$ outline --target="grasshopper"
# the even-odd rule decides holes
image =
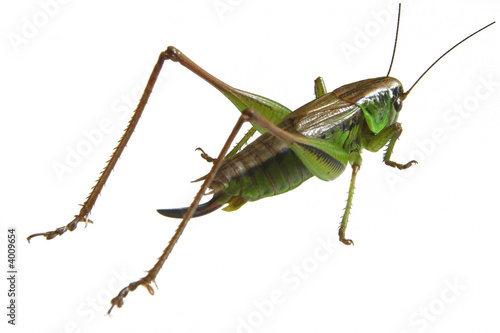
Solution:
[[[346,238],[346,230],[353,199],[356,177],[362,165],[362,149],[375,152],[387,146],[383,161],[387,166],[405,170],[418,162],[414,160],[399,164],[391,159],[395,144],[402,133],[402,125],[397,121],[403,102],[423,76],[446,54],[469,38],[496,22],[491,23],[473,33],[456,44],[431,64],[408,90],[404,91],[400,81],[389,76],[394,58],[399,30],[400,7],[395,42],[390,66],[386,76],[350,83],[328,92],[322,78],[318,77],[314,83],[316,99],[293,111],[279,103],[265,97],[234,88],[208,73],[175,47],[170,46],[160,54],[138,105],[119,143],[80,211],[69,224],[54,230],[29,236],[28,241],[37,236],[42,236],[49,240],[75,229],[80,222],[91,223],[89,216],[99,194],[131,136],[143,112],[164,63],[168,60],[177,62],[212,85],[233,103],[241,114],[217,158],[211,158],[199,147],[203,158],[213,164],[209,173],[196,181],[204,181],[191,204],[188,208],[160,209],[158,213],[170,217],[183,219],[157,262],[147,275],[123,288],[111,302],[110,314],[114,306],[121,307],[127,294],[141,285],[147,288],[150,294],[155,294],[152,284],[183,232],[190,219],[210,213],[224,206],[224,211],[235,211],[248,202],[284,193],[294,189],[313,176],[325,181],[332,181],[344,172],[348,164],[353,167],[346,206],[339,230],[339,240],[346,245],[354,244],[351,239]],[[250,122],[252,127],[239,143],[230,151],[231,144],[245,122]],[[199,204],[204,195],[213,195],[207,203]],[[262,135],[248,144],[250,139],[257,131]]]

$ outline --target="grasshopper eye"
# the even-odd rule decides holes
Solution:
[[[400,112],[402,108],[402,100],[399,98],[397,98],[394,102],[394,104],[393,105],[396,112]]]

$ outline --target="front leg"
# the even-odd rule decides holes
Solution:
[[[363,148],[373,152],[377,152],[382,148],[388,143],[389,143],[388,147],[384,156],[384,163],[389,166],[398,168],[399,169],[405,169],[419,162],[412,160],[405,164],[401,164],[391,160],[391,156],[397,139],[398,139],[402,132],[402,127],[400,123],[395,123],[385,128],[377,134],[373,135],[373,134],[364,135],[362,138],[362,144]]]

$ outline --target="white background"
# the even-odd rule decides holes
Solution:
[[[329,90],[356,80],[386,75],[392,51],[397,15],[382,26],[375,18],[390,7],[385,1],[224,1],[231,8],[221,16],[210,1],[71,1],[62,5],[17,48],[8,40],[43,11],[39,1],[11,2],[0,10],[2,43],[1,80],[1,247],[2,269],[7,270],[5,236],[8,225],[18,227],[18,326],[6,325],[7,284],[0,283],[2,327],[18,332],[499,332],[500,301],[498,188],[500,184],[497,134],[500,127],[498,83],[487,98],[477,99],[475,92],[488,93],[480,78],[499,82],[499,25],[495,25],[454,50],[424,78],[405,101],[400,118],[404,131],[395,149],[395,159],[404,163],[420,153],[419,164],[402,174],[381,163],[383,153],[364,153],[347,235],[355,241],[355,247],[338,246],[336,234],[346,200],[350,170],[330,184],[313,179],[288,194],[248,204],[235,213],[217,212],[191,222],[156,280],[160,288],[152,298],[143,287],[127,296],[123,309],[114,309],[111,319],[105,315],[111,297],[127,283],[145,274],[165,247],[179,222],[157,215],[156,208],[187,206],[200,185],[188,183],[209,171],[209,165],[193,150],[199,146],[215,157],[238,117],[238,111],[216,90],[177,64],[168,62],[137,129],[91,214],[95,224],[49,241],[39,238],[28,244],[25,239],[31,233],[47,231],[68,223],[79,209],[125,127],[128,120],[115,110],[124,108],[123,98],[141,88],[160,52],[172,44],[204,68],[230,85],[271,98],[295,109],[313,98],[313,80],[321,74]],[[499,1],[413,1],[403,3],[399,44],[392,73],[407,89],[438,56],[466,35],[496,19],[500,9]],[[65,163],[69,149],[76,149],[87,140],[83,132],[97,130],[102,119],[109,119],[114,127],[60,180],[54,171],[54,163]],[[354,43],[360,31],[372,28],[368,40],[353,57],[346,57],[339,46]],[[443,118],[455,106],[478,101],[479,105],[456,123]],[[293,290],[291,268],[304,266],[309,272]],[[436,129],[444,139],[423,149],[417,143],[428,142]],[[329,237],[335,245],[330,255],[318,246]],[[268,305],[272,291],[283,293],[281,304]],[[401,180],[391,187],[387,179],[396,176]],[[449,284],[458,284],[461,289],[450,289]]]

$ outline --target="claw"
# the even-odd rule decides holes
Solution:
[[[405,169],[409,167],[414,164],[418,164],[419,163],[415,160],[413,160],[407,163],[403,166],[403,169]]]
[[[350,239],[340,238],[340,241],[346,245],[353,245],[354,247],[354,242]]]
[[[148,284],[148,285],[145,286],[148,291],[151,295],[154,295],[154,290],[152,286]]]

